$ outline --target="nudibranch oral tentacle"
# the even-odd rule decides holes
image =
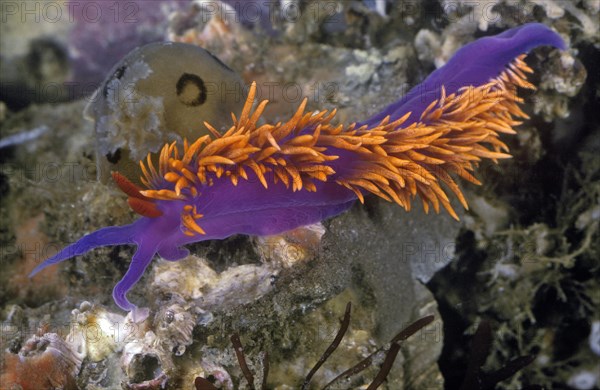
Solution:
[[[40,271],[48,266],[61,262],[75,256],[82,255],[98,247],[128,244],[133,244],[134,242],[132,238],[136,230],[135,223],[130,225],[120,226],[112,226],[103,228],[86,235],[76,242],[62,249],[59,253],[40,264],[30,273],[30,277],[36,274]]]
[[[479,183],[472,173],[481,159],[499,160],[510,157],[507,146],[498,138],[502,134],[515,134],[514,127],[528,117],[518,106],[523,100],[517,96],[517,88],[534,89],[525,76],[533,71],[524,63],[522,53],[542,44],[565,48],[558,34],[540,24],[531,24],[507,31],[495,37],[482,38],[462,48],[446,65],[435,72],[406,96],[365,121],[346,126],[332,124],[336,111],[307,112],[305,99],[290,120],[284,123],[258,125],[268,101],[262,101],[253,109],[256,85],[252,84],[246,101],[238,117],[232,112],[233,125],[222,135],[209,123],[205,124],[210,133],[190,142],[166,144],[161,150],[156,167],[150,155],[145,162],[140,162],[142,190],[119,173],[113,173],[114,180],[128,197],[128,204],[142,217],[129,226],[105,228],[86,236],[38,266],[31,276],[48,266],[104,245],[136,244],[137,250],[126,274],[112,292],[117,305],[125,310],[136,309],[125,295],[139,279],[156,253],[172,262],[189,255],[184,245],[202,240],[221,239],[235,234],[272,235],[334,216],[348,209],[358,199],[362,202],[366,193],[371,193],[410,210],[412,199],[420,196],[425,212],[432,208],[437,212],[443,207],[453,218],[459,219],[450,202],[448,189],[466,209],[467,202],[454,178],[459,177],[475,184]]]

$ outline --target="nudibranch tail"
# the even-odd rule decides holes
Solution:
[[[419,113],[423,111],[431,101],[438,98],[443,85],[447,94],[455,93],[461,88],[468,85],[477,86],[484,85],[501,74],[516,57],[539,46],[546,45],[565,50],[566,46],[561,37],[547,26],[539,23],[531,23],[505,31],[498,35],[480,38],[459,49],[449,60],[446,64],[433,72],[421,83],[410,90],[407,94],[378,113],[360,124],[372,125],[379,122],[388,115],[392,121],[403,116],[408,112]],[[406,122],[409,124],[418,120],[418,116],[413,116]]]

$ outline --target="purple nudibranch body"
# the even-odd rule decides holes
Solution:
[[[505,158],[506,145],[497,140],[497,132],[511,133],[517,123],[511,116],[526,116],[516,107],[517,97],[508,93],[518,86],[532,87],[524,79],[527,67],[521,62],[512,66],[519,56],[538,46],[547,45],[565,49],[564,43],[558,34],[542,24],[527,24],[491,37],[482,38],[463,47],[449,61],[406,95],[366,121],[342,128],[328,124],[333,116],[304,114],[304,102],[294,118],[284,125],[255,125],[262,109],[251,112],[251,100],[228,133],[200,140],[191,145],[166,145],[161,154],[161,164],[157,173],[149,162],[145,178],[148,189],[140,191],[123,177],[120,186],[129,196],[131,207],[143,216],[129,225],[103,228],[87,235],[37,266],[31,273],[30,278],[46,267],[102,246],[130,244],[138,246],[127,272],[113,289],[114,302],[123,310],[130,311],[137,307],[126,298],[127,292],[136,284],[156,254],[169,261],[176,261],[188,256],[185,244],[212,239],[222,239],[235,234],[274,235],[340,214],[368,192],[396,202],[408,210],[415,195],[421,195],[426,211],[431,204],[437,211],[440,204],[456,217],[439,182],[450,188],[466,208],[466,203],[450,174],[477,183],[469,173],[480,158]],[[479,100],[476,104],[466,100],[465,88],[471,88]],[[489,99],[492,92],[500,93],[499,103]],[[482,143],[493,145],[492,151],[482,147]]]

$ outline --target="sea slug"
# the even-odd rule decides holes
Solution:
[[[254,108],[255,84],[251,88],[242,111],[234,114],[232,126],[223,134],[205,122],[210,133],[190,142],[165,144],[161,151],[158,164],[153,163],[151,155],[141,164],[143,190],[119,173],[113,173],[114,180],[127,195],[129,204],[141,217],[130,225],[103,228],[85,236],[35,268],[30,276],[49,266],[101,246],[131,244],[138,246],[127,272],[114,288],[113,296],[117,305],[128,312],[137,307],[125,296],[140,278],[156,253],[166,260],[176,261],[187,256],[186,244],[209,239],[222,239],[234,234],[273,235],[334,216],[346,210],[358,199],[362,201],[365,194],[372,193],[410,210],[412,199],[419,195],[425,210],[445,208],[454,218],[458,218],[450,203],[447,190],[453,193],[466,209],[467,203],[453,176],[478,184],[471,172],[482,158],[496,160],[510,157],[507,146],[498,138],[500,133],[515,134],[514,129],[526,115],[517,105],[523,101],[517,95],[517,87],[533,89],[533,85],[526,81],[526,74],[533,72],[523,61],[524,53],[540,45],[549,45],[565,50],[564,43],[558,34],[541,24],[528,24],[491,37],[482,38],[461,48],[445,66],[437,70],[402,98],[367,120],[349,125],[332,125],[335,112],[305,113],[306,99],[299,107],[291,119],[285,123],[259,125],[259,119],[268,101],[263,101]]]

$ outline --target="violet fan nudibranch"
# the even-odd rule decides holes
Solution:
[[[154,166],[150,155],[140,163],[144,188],[139,188],[119,173],[113,173],[114,180],[128,196],[128,204],[142,217],[129,225],[103,228],[87,235],[36,267],[30,276],[49,266],[102,246],[129,244],[138,246],[127,272],[113,289],[115,303],[124,310],[133,311],[136,307],[125,295],[138,281],[156,254],[169,261],[177,261],[189,255],[184,245],[199,241],[225,238],[235,234],[258,235],[273,235],[334,216],[348,209],[356,201],[371,193],[410,210],[412,199],[419,196],[426,211],[432,208],[438,213],[441,207],[458,220],[447,195],[450,191],[466,209],[467,202],[453,177],[459,177],[473,183],[479,183],[472,173],[480,159],[498,160],[510,157],[507,146],[499,139],[499,134],[514,134],[520,119],[527,119],[527,115],[519,108],[518,88],[535,89],[525,78],[532,71],[523,60],[525,53],[543,44],[566,49],[559,35],[542,24],[527,24],[490,37],[482,38],[463,47],[448,62],[402,98],[367,120],[349,125],[332,124],[336,112],[305,113],[306,98],[288,122],[258,125],[267,100],[253,108],[256,87],[253,83],[242,111],[233,115],[233,125],[222,135],[206,122],[211,134],[179,144],[174,142],[164,145],[160,153],[158,166]]]

